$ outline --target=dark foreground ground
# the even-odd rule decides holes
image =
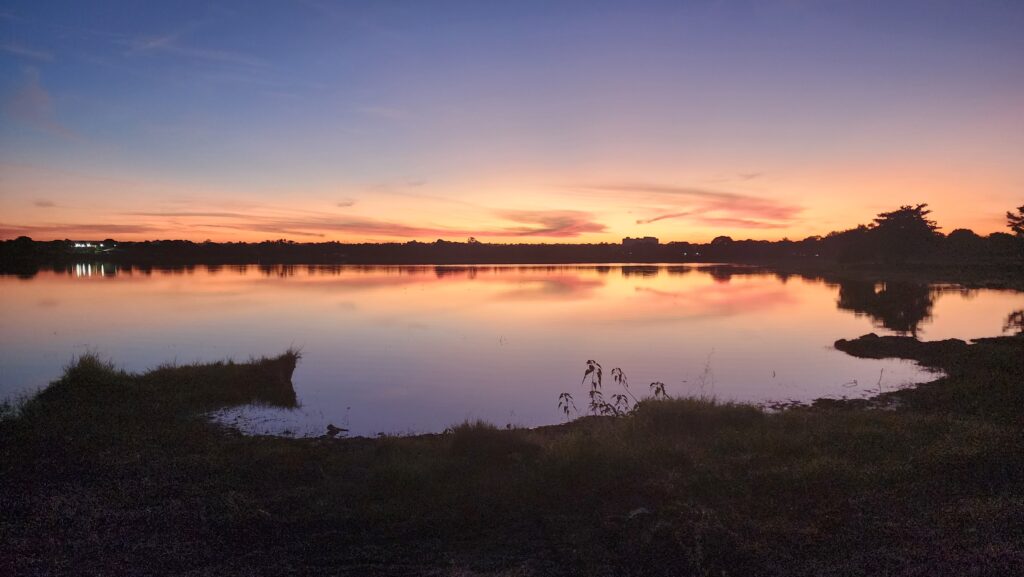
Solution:
[[[753,407],[684,399],[645,401],[625,417],[587,417],[562,426],[508,431],[467,423],[446,434],[374,439],[295,439],[246,437],[211,424],[197,415],[220,406],[255,401],[287,406],[296,403],[290,380],[297,355],[245,363],[163,368],[143,375],[125,374],[89,356],[69,367],[64,377],[0,422],[0,575],[734,575],[740,577],[774,575],[1021,575],[1024,559],[1024,337],[921,343],[912,339],[868,336],[835,345],[857,356],[913,358],[948,374],[934,383],[869,401],[829,402],[771,413]]]

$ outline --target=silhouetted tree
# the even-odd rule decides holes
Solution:
[[[1007,225],[1016,236],[1024,237],[1024,206],[1021,206],[1016,209],[1016,214],[1011,211],[1006,212],[1007,220]]]
[[[886,232],[896,232],[906,235],[933,236],[938,227],[936,222],[927,218],[931,211],[927,209],[927,204],[919,204],[915,206],[905,205],[894,211],[880,213],[874,220],[874,228],[879,231]]]
[[[870,260],[874,258],[877,251],[870,236],[871,229],[865,225],[859,225],[857,228],[829,233],[821,242],[825,250],[837,256],[839,260],[844,262]]]
[[[985,256],[985,250],[986,244],[985,239],[968,229],[955,229],[946,236],[945,241],[948,256],[956,258],[963,261],[971,261]]]
[[[955,229],[946,236],[948,240],[959,243],[967,243],[978,242],[982,238],[970,229]]]
[[[870,229],[870,233],[876,243],[877,254],[884,260],[889,261],[904,260],[909,257],[919,256],[929,251],[934,245],[939,236],[937,232],[938,227],[936,222],[927,218],[931,211],[927,209],[927,204],[919,204],[915,206],[905,205],[894,211],[879,213]]]
[[[1019,311],[1014,311],[1009,314],[1003,328],[1003,332],[1014,330],[1019,334],[1024,334],[1024,310],[1017,310]]]

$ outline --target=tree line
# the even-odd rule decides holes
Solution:
[[[255,243],[170,240],[119,242],[107,238],[101,247],[76,247],[72,240],[36,241],[24,236],[0,242],[0,265],[7,269],[90,261],[135,264],[447,264],[669,262],[730,262],[823,261],[893,265],[912,263],[1002,264],[1024,262],[1024,205],[1006,214],[1008,231],[981,236],[967,229],[956,229],[945,235],[931,216],[926,204],[916,204],[878,214],[871,222],[850,229],[798,240],[783,239],[779,241],[737,240],[722,235],[707,243],[674,242],[638,245],[611,243],[570,244],[484,243],[471,238],[464,242],[450,241],[390,243],[345,243],[335,242],[301,243],[283,239]]]

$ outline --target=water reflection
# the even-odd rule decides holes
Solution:
[[[554,395],[579,382],[580,365],[585,358],[624,368],[637,383],[664,381],[671,394],[708,394],[706,374],[714,374],[712,395],[751,402],[862,394],[848,383],[877,383],[881,372],[888,388],[924,378],[909,363],[855,359],[830,349],[833,340],[879,330],[938,338],[974,338],[1022,328],[1022,293],[986,290],[970,291],[906,282],[874,283],[789,275],[730,265],[410,266],[125,266],[97,263],[39,271],[25,279],[0,275],[0,397],[35,388],[53,379],[72,356],[93,349],[131,370],[143,370],[168,361],[186,362],[278,354],[291,345],[304,348],[294,381],[305,411],[280,418],[340,420],[339,411],[351,406],[352,431],[365,435],[379,431],[438,430],[464,418],[481,417],[503,424],[535,425],[559,421]]]
[[[637,265],[621,266],[621,273],[623,277],[629,277],[633,276],[640,277],[657,277],[661,270],[661,267],[657,266]]]
[[[856,314],[869,316],[877,325],[901,335],[909,334],[916,337],[922,324],[930,320],[934,303],[933,290],[929,285],[909,282],[892,282],[880,283],[848,280],[840,283],[837,305],[840,309],[852,311]]]

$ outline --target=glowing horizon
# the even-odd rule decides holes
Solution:
[[[767,240],[798,239],[868,223],[875,214],[906,204],[928,203],[943,232],[966,227],[982,235],[1006,230],[1004,213],[1024,203],[1024,20],[1024,4],[846,3],[818,6],[789,2],[652,2],[630,8],[601,2],[483,6],[472,2],[339,5],[311,0],[299,3],[151,4],[108,2],[84,8],[73,1],[59,7],[12,1],[1,15],[0,90],[5,121],[0,126],[0,238],[257,241],[270,240],[366,242],[477,238],[485,242],[617,242],[628,235],[701,242],[720,235]]]

